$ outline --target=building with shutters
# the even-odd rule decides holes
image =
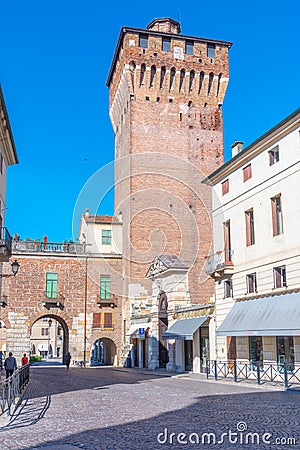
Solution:
[[[243,150],[241,142],[236,142],[232,147],[233,152],[232,159],[211,174],[206,181],[213,187],[213,210],[214,254],[207,256],[205,271],[215,281],[216,358],[220,360],[234,360],[264,364],[269,363],[280,365],[287,363],[291,370],[300,360],[300,283],[299,279],[300,261],[300,236],[297,230],[300,219],[300,207],[297,198],[300,186],[300,110],[299,108]]]

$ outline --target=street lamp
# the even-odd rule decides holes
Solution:
[[[48,360],[50,356],[50,331],[52,323],[51,317],[48,321]]]
[[[0,274],[0,278],[5,277],[7,277],[16,276],[16,275],[18,272],[20,265],[17,261],[16,259],[11,265],[12,271],[12,273],[10,274]]]

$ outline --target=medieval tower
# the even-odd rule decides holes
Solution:
[[[154,19],[145,29],[122,27],[107,81],[110,92],[110,115],[115,137],[115,215],[122,216],[124,268],[123,294],[126,299],[125,318],[129,321],[131,305],[151,295],[151,282],[144,277],[152,261],[159,255],[175,255],[189,267],[188,278],[188,297],[190,303],[207,303],[213,292],[213,282],[204,278],[202,270],[205,256],[211,252],[212,232],[210,222],[210,192],[205,190],[200,181],[223,163],[223,137],[222,106],[228,82],[228,52],[231,42],[181,35],[180,23],[168,18]]]

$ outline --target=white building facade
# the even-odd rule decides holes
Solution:
[[[300,109],[298,109],[242,151],[242,142],[236,142],[233,146],[233,158],[209,176],[206,182],[211,182],[213,189],[213,214],[214,254],[207,257],[205,272],[215,279],[215,314],[216,336],[214,345],[217,360],[235,360],[247,362],[281,364],[286,363],[292,368],[300,359],[300,234],[297,229],[300,219],[300,204],[298,197],[300,190]]]

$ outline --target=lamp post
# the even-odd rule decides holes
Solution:
[[[0,278],[7,277],[16,276],[16,275],[18,272],[20,265],[17,261],[16,259],[11,265],[12,271],[12,273],[10,274],[0,274]]]
[[[47,354],[49,360],[50,354],[50,331],[52,323],[51,317],[48,321],[48,356]]]

